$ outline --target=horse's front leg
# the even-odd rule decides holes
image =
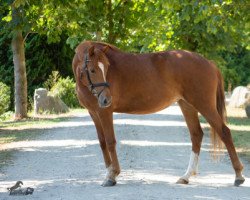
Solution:
[[[107,174],[102,186],[114,186],[116,183],[116,177],[119,175],[120,171],[119,161],[118,160],[116,150],[116,142],[113,125],[113,114],[110,112],[98,112],[100,113],[96,113],[96,115],[91,114],[92,118],[93,119],[96,126],[97,131],[100,144],[100,145],[102,149],[105,162],[107,170]]]
[[[108,149],[106,144],[106,140],[105,139],[103,130],[100,120],[98,116],[95,112],[89,112],[90,115],[94,123],[96,128],[97,134],[99,141],[100,146],[103,154],[103,156],[105,163],[107,169],[111,164],[111,160]]]

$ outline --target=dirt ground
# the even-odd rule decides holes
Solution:
[[[26,199],[47,200],[91,200],[95,199],[108,200],[140,200],[173,199],[230,200],[228,199],[250,200],[250,165],[241,159],[245,165],[244,175],[247,181],[240,187],[233,187],[234,173],[228,155],[223,156],[221,162],[216,163],[211,161],[208,150],[209,146],[208,132],[203,140],[199,168],[199,174],[191,178],[189,185],[179,185],[175,183],[185,171],[188,165],[191,146],[188,130],[178,106],[172,106],[162,112],[150,115],[135,115],[115,114],[114,119],[117,141],[117,151],[122,171],[115,187],[105,188],[100,186],[105,177],[106,173],[94,126],[89,116],[85,114],[73,117],[70,121],[57,123],[39,131],[43,132],[35,140],[12,143],[2,146],[4,150],[13,152],[11,161],[0,172],[0,200],[17,199],[25,199],[22,197],[9,197],[6,188],[12,186],[17,180],[22,180],[25,187],[31,187],[35,188],[34,194],[24,198]]]

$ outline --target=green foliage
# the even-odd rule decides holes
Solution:
[[[0,75],[0,80],[11,88],[10,101],[8,104],[10,108],[12,108],[14,103],[14,73],[13,62],[13,58],[10,46],[10,43],[11,41],[7,34],[2,35],[0,34]],[[1,27],[0,25],[0,29],[1,31]],[[1,26],[1,22],[0,24]]]
[[[249,70],[250,62],[250,51],[245,48],[247,47],[241,46],[237,46],[233,52],[223,51],[219,53],[222,58],[223,58],[223,62],[220,63],[221,70],[224,76],[225,83],[225,87],[226,89],[230,87],[231,86],[233,90],[236,86],[241,85],[245,86],[249,84],[250,82],[250,68]]]
[[[64,7],[63,12],[67,18],[67,30],[69,37],[67,43],[73,48],[83,40],[92,40],[105,41],[112,44],[117,45],[125,49],[129,47],[128,43],[131,35],[129,31],[132,28],[139,27],[140,25],[135,17],[139,16],[138,12],[135,10],[133,8],[137,1],[133,0],[132,1],[114,0],[88,0],[79,4],[71,5],[71,9]]]
[[[79,107],[79,103],[77,98],[76,96],[76,92],[75,90],[76,86],[74,81],[70,77],[64,78],[60,78],[62,77],[58,78],[57,83],[56,81],[51,89],[51,91],[52,95],[57,96],[63,100],[65,104],[71,108]]]
[[[135,33],[133,33],[134,38],[138,37],[138,39],[132,39],[138,44],[143,47],[142,51],[173,49],[185,49],[199,52],[212,59],[218,59],[217,55],[217,51],[222,50],[233,50],[239,44],[244,44],[249,45],[249,23],[250,19],[248,14],[250,5],[245,1],[224,1],[216,0],[212,1],[208,0],[201,1],[193,0],[189,1],[177,0],[173,1],[167,0],[156,1],[153,0],[146,3],[142,1],[137,2],[136,5],[135,10],[141,10],[145,11],[138,18],[141,28],[137,28]]]
[[[10,101],[10,87],[5,84],[1,82],[0,83],[0,98],[1,96],[0,101],[0,115],[2,114],[9,109]]]
[[[53,74],[49,75],[48,79],[44,82],[43,86],[48,90],[50,90],[57,82],[60,77],[60,75],[58,71],[52,71],[52,73]]]
[[[71,64],[71,60],[73,56],[73,51],[65,43],[61,42],[54,43],[52,44],[44,43],[44,39],[46,42],[46,36],[32,35],[27,38],[26,47],[26,59],[27,77],[28,81],[29,95],[32,96],[34,91],[37,87],[41,87],[43,83],[47,80],[52,71],[58,70],[62,76],[72,76]]]
[[[0,121],[7,121],[12,119],[14,115],[14,112],[12,111],[8,111],[0,115]]]
[[[236,87],[236,86],[240,84],[240,79],[241,79],[239,75],[235,69],[236,68],[227,68],[223,66],[221,67],[221,71],[223,75],[224,79],[225,89],[226,91],[230,91],[230,93],[232,89]]]
[[[34,90],[42,86],[43,84],[48,78],[52,71],[58,70],[62,77],[68,76],[73,77],[71,66],[72,59],[73,55],[73,51],[69,46],[65,44],[65,36],[61,36],[61,42],[50,44],[46,43],[46,36],[40,36],[36,34],[30,34],[26,39],[25,47],[26,53],[26,65],[28,88],[28,98],[33,99]],[[10,108],[13,109],[14,103],[14,70],[12,54],[11,49],[9,45],[11,41],[7,34],[3,34],[0,38],[0,80],[11,87],[11,95]],[[29,108],[31,107],[32,101],[29,102]]]
[[[250,18],[249,12],[250,6],[247,0],[236,1],[228,0],[206,0],[202,1],[194,0],[177,0],[173,1],[167,0],[87,0],[75,0],[71,1],[61,0],[44,1],[26,0],[8,0],[1,2],[0,13],[0,64],[0,80],[11,87],[11,108],[13,108],[14,69],[10,45],[12,36],[10,33],[17,28],[22,30],[25,40],[26,63],[29,100],[32,99],[34,89],[43,85],[53,71],[57,70],[62,77],[73,77],[71,63],[74,53],[73,48],[83,40],[99,40],[111,43],[127,51],[144,52],[174,49],[185,49],[195,51],[216,62],[221,69],[225,78],[226,88],[229,83],[233,86],[240,84],[246,85],[250,80],[249,42]],[[14,10],[19,18],[13,18],[13,10]],[[46,83],[48,88],[53,87]]]

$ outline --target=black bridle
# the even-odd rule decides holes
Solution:
[[[84,61],[83,66],[81,73],[81,78],[82,80],[82,76],[83,72],[85,72],[87,77],[88,82],[88,86],[87,86],[89,90],[90,90],[92,94],[98,97],[102,93],[106,86],[107,87],[109,87],[109,83],[107,82],[97,83],[93,83],[91,80],[89,72],[88,67],[87,67],[89,62],[93,62],[88,58],[88,53],[85,53],[84,57]],[[99,93],[94,89],[98,87],[104,87]]]

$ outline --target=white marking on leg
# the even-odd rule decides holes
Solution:
[[[180,178],[185,180],[188,181],[191,175],[195,175],[197,173],[198,165],[198,160],[199,156],[196,152],[195,154],[192,150],[190,157],[189,164],[187,170],[183,176]]]
[[[98,66],[101,70],[103,74],[104,81],[106,82],[106,80],[104,70],[104,64],[102,62],[98,62]]]
[[[114,173],[112,165],[111,165],[106,169],[108,170],[106,176],[107,181],[109,179],[110,179],[115,181],[116,177],[116,175]]]

